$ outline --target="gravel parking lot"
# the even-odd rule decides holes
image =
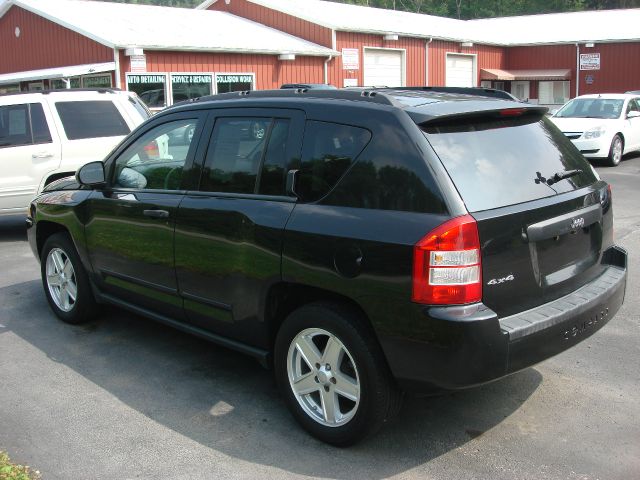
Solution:
[[[400,417],[375,437],[350,449],[336,449],[313,440],[296,425],[279,396],[271,375],[251,359],[114,308],[106,309],[102,317],[87,325],[75,327],[59,322],[47,306],[40,281],[39,267],[26,242],[23,218],[0,218],[0,260],[3,272],[0,278],[0,450],[6,450],[15,462],[28,464],[42,472],[44,479],[130,479],[292,478],[369,479],[393,478],[448,479],[640,479],[640,276],[640,156],[634,156],[615,168],[598,168],[599,174],[613,185],[616,241],[631,253],[626,303],[612,322],[577,347],[539,365],[489,385],[436,398],[408,398]]]

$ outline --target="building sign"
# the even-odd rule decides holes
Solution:
[[[358,79],[356,78],[344,78],[343,81],[343,86],[346,87],[357,87],[358,85]]]
[[[171,77],[172,79],[172,83],[179,84],[210,84],[212,80],[211,79],[211,75],[177,75],[173,74]]]
[[[136,73],[143,73],[147,71],[146,59],[146,55],[134,55],[130,57],[130,71]]]
[[[254,77],[250,75],[216,75],[216,83],[252,83]]]
[[[600,53],[593,53],[591,54],[580,54],[580,70],[600,70]]]
[[[585,78],[585,83],[589,85],[592,85],[594,82],[594,76],[592,75],[586,75]]]
[[[165,75],[127,75],[127,84],[150,84],[165,83],[166,79]]]
[[[359,49],[355,48],[342,48],[342,62],[344,70],[359,70]]]

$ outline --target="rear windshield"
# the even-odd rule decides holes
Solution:
[[[596,176],[588,163],[568,139],[548,120],[536,114],[511,118],[488,118],[456,120],[444,123],[422,126],[424,133],[450,175],[470,212],[492,209],[552,196],[584,187],[596,182]]]

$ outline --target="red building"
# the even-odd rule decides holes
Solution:
[[[486,86],[504,89],[521,98],[545,104],[561,104],[576,94],[633,90],[640,88],[640,9],[571,13],[465,21],[314,0],[208,0],[194,10],[71,0],[10,0],[0,7],[0,90],[111,85],[136,91],[153,107],[161,107],[189,97],[232,90],[277,88],[284,83],[330,83],[338,87],[362,85],[417,85]]]

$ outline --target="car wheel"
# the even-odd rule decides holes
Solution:
[[[305,430],[322,441],[338,446],[348,446],[377,431],[383,423],[399,410],[401,395],[394,385],[389,371],[378,344],[355,312],[337,305],[325,303],[315,303],[304,306],[293,312],[287,317],[280,329],[276,340],[274,364],[277,383],[292,413]]]
[[[616,134],[613,138],[610,148],[608,159],[610,166],[617,166],[620,162],[623,156],[624,142],[620,135]]]
[[[86,272],[68,235],[64,233],[58,233],[48,238],[43,247],[41,257],[41,274],[46,297],[52,309],[59,318],[68,323],[73,324],[82,323],[92,318],[96,311],[96,305]]]

